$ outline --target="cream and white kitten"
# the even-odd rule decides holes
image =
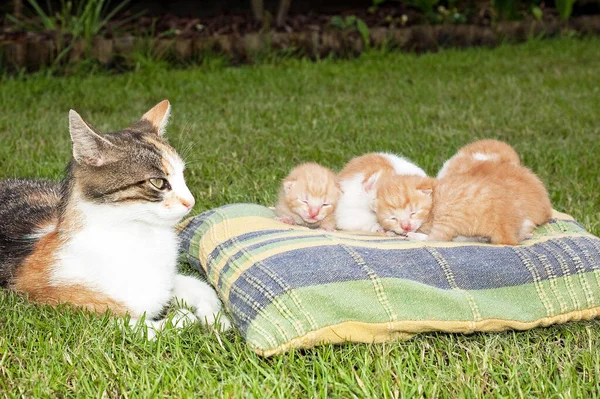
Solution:
[[[419,167],[408,160],[393,154],[385,153],[368,153],[351,160],[337,176],[338,182],[343,192],[338,202],[335,214],[337,228],[343,230],[354,230],[372,232],[385,232],[378,222],[373,206],[376,195],[376,187],[378,180],[382,175],[387,174],[426,176],[425,172]]]

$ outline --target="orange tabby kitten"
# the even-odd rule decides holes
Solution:
[[[289,224],[296,224],[306,226],[310,228],[321,228],[328,231],[335,231],[335,221],[334,214],[341,191],[335,180],[335,174],[329,169],[315,163],[305,163],[294,168],[287,177],[283,180],[278,203],[275,209],[279,221]]]
[[[549,221],[552,210],[548,194],[543,184],[535,174],[525,167],[511,163],[483,162],[472,160],[467,172],[455,175],[450,175],[438,180],[413,176],[389,176],[380,183],[375,205],[379,222],[386,229],[401,234],[406,234],[413,239],[436,241],[449,241],[458,236],[475,237],[488,237],[493,244],[515,245],[522,240],[530,237],[534,228]]]
[[[519,155],[510,145],[500,141],[491,139],[487,139],[474,142],[463,147],[451,158],[445,162],[442,168],[438,174],[437,178],[442,178],[450,174],[465,173],[473,163],[469,161],[487,161],[501,163],[512,163],[516,165],[520,164]]]

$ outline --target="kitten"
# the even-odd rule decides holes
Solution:
[[[162,321],[153,322],[174,297],[195,308],[195,316],[212,325],[220,309],[220,301],[212,288],[200,280],[177,273],[178,239],[175,229],[177,222],[191,210],[195,201],[184,181],[184,162],[162,136],[170,114],[170,103],[165,100],[143,115],[142,119],[122,131],[102,135],[72,109],[68,115],[73,154],[62,183],[13,179],[0,182],[0,285],[27,295],[35,302],[50,304],[68,303],[101,313],[109,309],[115,315],[129,314],[134,322],[144,314],[148,325],[162,327]],[[229,320],[221,318],[223,327],[229,326]]]
[[[283,180],[277,205],[274,210],[278,216],[277,220],[290,224],[296,224],[306,226],[310,228],[321,228],[327,231],[335,231],[335,221],[334,214],[341,191],[335,180],[335,174],[330,170],[315,163],[305,163],[294,168],[287,177]]]
[[[378,179],[383,176],[389,174],[427,176],[423,170],[408,160],[392,154],[384,153],[369,153],[352,159],[338,175],[337,179],[343,192],[340,198],[335,214],[336,224],[339,229],[346,230],[355,230],[373,232],[385,232],[378,222],[376,214],[373,209],[372,203],[375,199]]]
[[[482,161],[488,161],[500,163],[512,163],[516,165],[520,165],[520,161],[518,153],[508,144],[497,140],[489,139],[485,139],[474,142],[463,147],[452,157],[444,163],[443,168],[438,172],[437,179],[442,178],[449,174],[465,173],[472,164],[471,160]]]
[[[537,176],[527,168],[513,163],[502,163],[470,161],[474,163],[468,172],[439,179],[399,176],[392,176],[381,182],[375,203],[378,219],[383,227],[399,234],[407,234],[409,238],[434,241],[449,241],[459,236],[470,237],[487,237],[492,244],[515,245],[524,239],[529,238],[534,228],[549,221],[552,210],[546,189]]]
[[[381,178],[376,194],[376,197],[373,202],[379,224],[387,231],[393,232],[400,235],[405,235],[409,232],[416,232],[429,217],[432,206],[432,192],[434,179],[428,177],[414,176],[388,175]]]

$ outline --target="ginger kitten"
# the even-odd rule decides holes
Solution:
[[[117,315],[129,314],[134,321],[145,314],[147,324],[161,329],[162,321],[153,322],[174,297],[195,308],[195,316],[212,325],[220,309],[220,301],[211,286],[197,279],[177,273],[178,239],[174,225],[192,209],[195,201],[184,180],[184,162],[163,137],[170,112],[170,103],[165,100],[154,107],[127,129],[102,135],[73,110],[68,114],[73,156],[62,182],[12,179],[0,182],[0,263],[0,285],[27,295],[35,302],[50,304],[68,303],[101,313],[108,310]],[[223,318],[223,327],[230,323]]]
[[[527,168],[513,163],[475,162],[467,172],[439,179],[399,176],[391,176],[381,183],[375,202],[378,219],[383,227],[399,234],[407,234],[409,238],[434,241],[449,241],[459,236],[488,238],[492,244],[515,245],[524,239],[529,238],[535,227],[547,223],[550,219],[552,210],[546,189],[537,176]]]
[[[472,161],[487,161],[501,163],[512,163],[516,165],[520,165],[520,159],[518,153],[508,144],[497,140],[489,139],[485,139],[474,142],[463,147],[452,157],[444,163],[443,168],[438,172],[437,179],[442,178],[449,174],[465,173],[473,163]]]
[[[336,177],[343,192],[340,198],[335,214],[336,224],[339,229],[346,230],[354,230],[372,232],[385,232],[378,222],[376,214],[372,207],[372,203],[375,198],[377,189],[377,183],[380,178],[388,174],[427,176],[423,170],[408,160],[392,154],[384,153],[369,153],[352,159]]]
[[[327,231],[336,230],[334,214],[341,192],[339,185],[335,182],[335,174],[329,169],[315,163],[305,163],[294,168],[287,177],[283,180],[277,205],[275,211],[278,216],[277,220],[290,224],[302,225],[311,228],[321,228]]]

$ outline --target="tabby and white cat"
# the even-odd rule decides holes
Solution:
[[[184,162],[163,137],[170,113],[170,103],[166,100],[154,107],[129,128],[113,133],[101,134],[72,110],[68,113],[73,156],[62,182],[11,179],[0,182],[0,286],[26,294],[34,302],[50,304],[68,303],[101,313],[108,310],[117,315],[129,314],[134,321],[144,315],[149,325],[160,329],[163,321],[154,321],[174,297],[195,309],[195,316],[189,314],[185,320],[199,319],[209,324],[213,324],[222,305],[212,287],[197,279],[177,273],[178,238],[175,229],[177,222],[191,210],[195,201],[184,180]],[[222,328],[229,328],[230,322],[224,316],[220,318]]]

